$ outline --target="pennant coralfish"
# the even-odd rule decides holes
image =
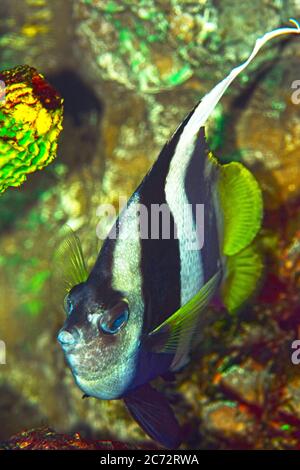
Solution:
[[[261,260],[252,243],[261,225],[263,208],[260,188],[251,173],[240,163],[219,164],[209,151],[205,141],[204,126],[212,111],[230,84],[247,66],[265,43],[276,36],[292,33],[300,33],[299,25],[292,19],[297,28],[281,28],[268,33],[256,41],[253,51],[246,62],[232,70],[188,115],[164,147],[158,158],[117,219],[112,229],[118,235],[105,240],[92,270],[88,276],[77,235],[73,234],[67,240],[63,249],[65,269],[69,266],[69,291],[64,302],[67,318],[58,338],[77,384],[86,395],[108,400],[123,399],[129,411],[147,434],[166,447],[177,448],[182,439],[179,425],[165,397],[151,386],[149,382],[159,376],[180,370],[188,361],[191,350],[196,343],[203,326],[204,314],[216,299],[231,312],[237,311],[254,292],[262,270]],[[142,238],[139,231],[139,203],[150,209],[153,204],[166,205],[169,209],[171,233],[175,236]],[[196,221],[196,207],[199,203],[204,205],[204,224],[200,227],[204,235],[204,244],[192,249],[188,235],[195,232],[196,241],[200,234]]]

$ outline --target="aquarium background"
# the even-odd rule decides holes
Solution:
[[[82,393],[75,385],[56,340],[57,333],[64,320],[61,283],[54,256],[59,230],[66,223],[79,233],[85,254],[91,266],[102,243],[96,238],[97,206],[107,202],[117,205],[119,196],[130,195],[152,164],[164,143],[196,102],[234,67],[247,58],[257,37],[286,23],[289,17],[300,19],[300,3],[296,0],[251,1],[215,0],[130,0],[121,1],[75,0],[0,0],[0,71],[23,63],[35,67],[59,90],[65,101],[64,128],[59,140],[57,158],[48,167],[29,176],[21,188],[10,188],[0,195],[0,339],[6,342],[8,364],[0,366],[0,442],[25,429],[46,427],[69,434],[76,432],[86,438],[140,442],[148,439],[130,416],[121,401],[106,402],[93,399],[82,400]],[[298,37],[290,36],[267,45],[251,65],[231,87],[212,117],[207,130],[210,147],[222,162],[241,161],[253,171],[263,190],[265,209],[264,225],[258,243],[265,256],[267,266],[261,290],[256,299],[235,317],[222,316],[205,330],[203,344],[194,354],[193,360],[172,384],[157,382],[166,392],[184,429],[184,448],[240,448],[263,449],[298,448],[300,435],[300,367],[291,363],[292,341],[300,337],[299,289],[300,285],[300,105],[292,102],[292,82],[300,79],[300,43]]]

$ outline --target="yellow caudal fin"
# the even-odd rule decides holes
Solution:
[[[263,211],[262,196],[260,188],[256,180],[249,170],[240,163],[236,162],[231,163],[219,166],[220,170],[220,175],[218,185],[220,199],[223,216],[223,242],[222,251],[224,255],[231,256],[236,254],[250,244],[257,234],[261,226]]]
[[[262,277],[263,267],[262,258],[254,243],[253,243],[233,256],[228,256],[226,263],[226,276],[221,289],[221,293],[224,304],[229,312],[233,313],[239,309],[255,292],[259,282]]]

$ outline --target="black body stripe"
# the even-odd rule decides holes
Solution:
[[[145,311],[143,329],[143,333],[147,333],[162,322],[180,307],[180,257],[178,240],[174,237],[175,223],[172,215],[170,212],[170,222],[171,226],[170,235],[170,239],[161,239],[161,231],[158,240],[149,238],[141,240],[141,261],[142,285],[145,307]],[[151,208],[151,204],[166,204],[165,185],[167,175],[169,171],[170,163],[174,155],[180,137],[185,126],[193,113],[193,109],[178,128],[172,138],[163,148],[152,168],[146,176],[137,190],[140,199],[140,203],[145,205],[148,209],[148,227],[150,227]]]
[[[211,172],[209,177],[205,177],[205,169],[207,162],[208,154],[209,150],[205,138],[204,126],[199,131],[195,144],[195,147],[188,166],[185,179],[185,189],[189,203],[192,205],[193,214],[195,223],[196,204],[204,204],[204,227],[199,227],[199,231],[204,229],[204,244],[201,252],[204,283],[208,281],[216,272],[219,258],[219,244],[215,210],[213,200],[213,193],[215,181],[217,174],[217,168],[212,167]]]
[[[87,283],[94,293],[96,299],[101,299],[101,303],[108,308],[112,306],[120,300],[123,296],[123,294],[112,287],[112,279],[113,259],[115,244],[117,240],[112,238],[106,238],[101,248],[95,264],[88,278]],[[114,225],[119,225],[119,219],[117,219]]]

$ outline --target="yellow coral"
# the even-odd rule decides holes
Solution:
[[[58,137],[62,128],[63,101],[59,95],[46,81],[42,75],[37,73],[35,69],[26,66],[20,67],[0,73],[0,78],[5,84],[5,99],[0,102],[0,193],[10,186],[18,186],[26,180],[26,175],[44,167],[55,158]]]

